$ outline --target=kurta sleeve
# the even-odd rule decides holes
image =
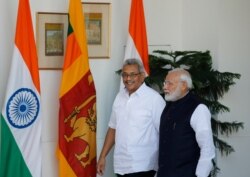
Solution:
[[[196,169],[196,173],[197,177],[207,177],[210,173],[211,170],[213,166],[212,164],[212,160],[215,156],[215,149],[213,141],[213,136],[211,126],[211,115],[209,109],[203,104],[199,104],[192,115],[190,123],[195,132],[197,142],[200,148],[200,156]]]

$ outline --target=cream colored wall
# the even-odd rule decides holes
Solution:
[[[245,177],[249,176],[250,172],[249,164],[250,160],[250,156],[249,152],[250,146],[250,121],[249,117],[250,113],[249,107],[250,103],[250,97],[249,93],[250,87],[250,72],[249,68],[250,56],[249,52],[250,50],[250,37],[249,33],[250,29],[250,1],[246,0],[241,0],[236,2],[232,0],[224,0],[218,5],[221,7],[220,16],[219,34],[218,55],[219,60],[218,64],[220,70],[236,72],[241,74],[241,78],[222,101],[230,107],[231,109],[230,113],[224,114],[219,117],[222,120],[227,120],[231,121],[236,120],[244,122],[245,129],[234,135],[229,139],[230,144],[234,147],[236,152],[226,158],[222,157],[217,160],[223,170],[221,177],[234,176],[240,176]],[[223,136],[223,139],[227,140],[227,137]]]
[[[250,175],[250,170],[248,167],[250,156],[248,152],[250,148],[250,140],[249,126],[250,122],[248,118],[250,114],[249,105],[250,96],[246,93],[250,88],[250,72],[247,67],[250,63],[249,57],[250,41],[249,35],[250,27],[249,19],[250,13],[250,1],[246,0],[220,0],[144,0],[144,8],[147,26],[148,40],[150,51],[157,48],[177,50],[210,50],[213,57],[214,67],[222,71],[236,72],[242,74],[242,78],[237,83],[221,101],[231,108],[231,112],[219,115],[219,119],[232,121],[236,120],[245,122],[245,129],[229,138],[222,137],[235,147],[236,152],[225,158],[219,155],[217,160],[221,169],[220,177],[246,177]],[[87,2],[111,2],[111,55],[110,59],[94,59],[90,60],[90,65],[95,82],[97,93],[97,109],[98,115],[97,134],[98,156],[104,140],[113,100],[118,90],[120,78],[114,72],[121,67],[124,53],[124,47],[126,43],[129,16],[130,0],[88,0]],[[57,161],[55,156],[55,152],[57,141],[57,133],[58,91],[60,83],[61,71],[49,70],[40,70],[43,120],[42,138],[43,150],[43,177],[53,177],[57,176]],[[8,1],[0,0],[0,21],[1,21],[0,36],[0,109],[2,106],[12,53],[16,19],[16,15],[18,0],[14,0]],[[67,12],[68,6],[68,0],[30,0],[34,29],[35,31],[35,15],[37,11],[52,12]],[[108,157],[108,165],[104,177],[113,177],[112,152]],[[172,46],[156,46],[154,45],[165,45],[169,44]]]

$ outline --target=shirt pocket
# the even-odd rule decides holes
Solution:
[[[137,110],[132,113],[131,111],[129,118],[130,116],[129,122],[131,126],[134,126],[139,128],[143,128],[149,124],[153,123],[152,122],[152,112],[150,110],[146,109],[142,110]]]

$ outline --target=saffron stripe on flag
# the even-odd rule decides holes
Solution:
[[[131,0],[130,18],[129,25],[129,32],[128,37],[125,54],[124,60],[131,58],[136,58],[141,60],[143,64],[146,71],[147,76],[150,72],[149,68],[148,53],[148,48],[147,37],[145,19],[144,15],[143,2],[142,0]]]

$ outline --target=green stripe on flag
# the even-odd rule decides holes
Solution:
[[[0,130],[1,128],[1,133],[0,159],[0,177],[30,177],[32,176],[25,162],[13,136],[2,114],[1,115],[1,124]]]

